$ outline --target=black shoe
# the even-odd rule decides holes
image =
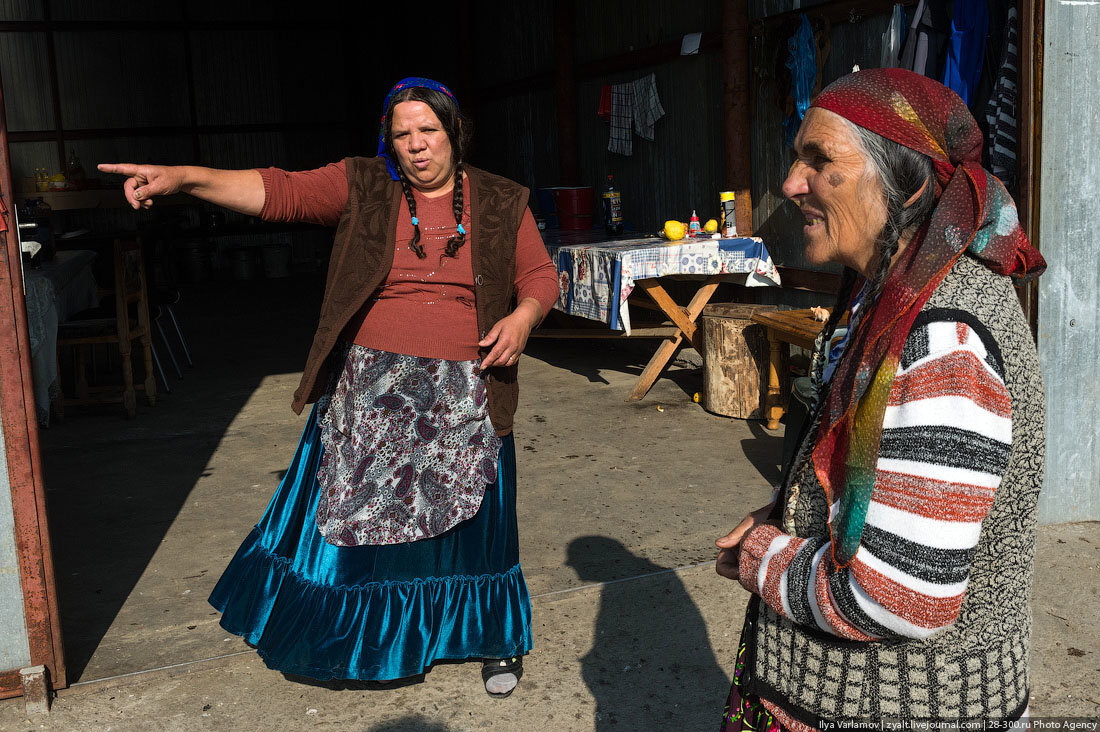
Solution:
[[[487,694],[491,697],[502,699],[511,695],[515,689],[523,673],[523,664],[522,657],[511,657],[513,658],[487,660],[483,662],[482,675]],[[489,689],[490,681],[510,673],[515,677],[516,683],[505,692],[494,692]]]

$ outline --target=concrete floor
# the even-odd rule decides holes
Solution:
[[[73,414],[42,437],[66,654],[72,687],[59,693],[49,717],[27,719],[19,699],[0,702],[0,730],[470,730],[715,729],[722,712],[747,592],[712,572],[713,540],[766,500],[778,473],[781,438],[754,423],[715,417],[690,400],[702,383],[694,352],[687,352],[641,403],[623,400],[655,345],[653,341],[532,341],[521,363],[521,403],[516,422],[521,555],[534,604],[535,645],[518,692],[503,702],[483,695],[478,664],[441,663],[419,683],[383,690],[335,689],[298,683],[266,668],[239,639],[222,631],[206,598],[228,560],[267,504],[305,424],[288,407],[308,345],[318,303],[316,288],[299,281],[189,292],[180,310],[197,362],[158,404],[129,422],[113,412]],[[1043,527],[1040,536],[1034,608],[1033,715],[1100,716],[1100,591],[1100,523]]]

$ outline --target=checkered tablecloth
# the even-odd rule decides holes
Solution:
[[[620,240],[583,244],[558,243],[551,241],[547,246],[558,271],[560,295],[555,308],[565,313],[603,322],[613,329],[630,333],[630,317],[627,300],[638,280],[675,275],[707,277],[713,275],[729,275],[730,281],[749,286],[779,286],[780,278],[761,239],[752,236],[728,239],[687,239],[673,243],[657,238]]]

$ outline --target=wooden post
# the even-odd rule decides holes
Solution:
[[[574,26],[575,16],[573,0],[554,0],[555,86],[559,157],[559,182],[563,185],[578,185],[580,180],[576,86],[574,62]]]
[[[1019,38],[1031,40],[1019,44],[1018,67],[1019,71],[1017,120],[1018,124],[1017,138],[1019,142],[1017,175],[1018,185],[1017,206],[1021,225],[1032,244],[1042,250],[1039,233],[1040,155],[1041,150],[1043,58],[1044,4],[1035,0],[1021,0],[1019,19]],[[1035,339],[1038,334],[1038,282],[1034,280],[1017,290]]]
[[[722,41],[724,68],[725,166],[727,190],[735,191],[736,226],[739,236],[752,235],[751,158],[751,120],[750,91],[751,67],[749,53],[750,28],[748,0],[724,0]]]

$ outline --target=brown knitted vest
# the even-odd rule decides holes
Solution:
[[[382,158],[349,158],[345,160],[349,187],[348,201],[337,228],[327,276],[326,288],[317,328],[300,383],[291,406],[299,415],[306,404],[318,400],[325,387],[331,354],[345,326],[383,282],[393,263],[398,209],[405,204],[400,184],[390,178]],[[471,230],[467,235],[473,266],[478,327],[481,338],[512,309],[517,232],[528,201],[528,189],[506,179],[464,164],[469,183]],[[497,434],[510,433],[518,400],[517,366],[492,368],[486,375],[490,418]]]

